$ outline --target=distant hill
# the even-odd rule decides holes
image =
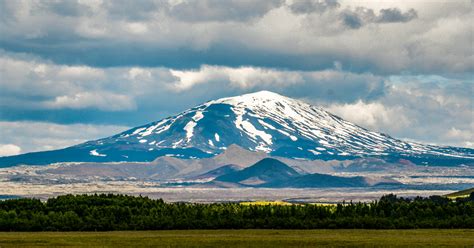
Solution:
[[[218,185],[222,185],[221,182],[235,184],[243,186],[279,188],[287,187],[290,188],[313,188],[336,187],[364,187],[378,185],[377,181],[374,182],[364,177],[343,177],[316,173],[312,174],[301,174],[294,169],[279,160],[271,158],[266,158],[253,165],[242,170],[233,172],[217,177],[213,182]],[[389,183],[398,184],[398,182],[392,181]],[[380,182],[384,184],[388,182]]]
[[[278,160],[270,158],[265,158],[253,165],[245,169],[217,177],[215,180],[225,182],[236,183],[244,185],[259,185],[288,180],[292,178],[300,175],[297,171],[287,165],[283,163]]]

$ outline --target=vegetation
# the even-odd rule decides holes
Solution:
[[[474,192],[474,188],[470,188],[468,189],[467,189],[459,191],[452,193],[446,195],[446,197],[454,199],[456,198],[469,197],[471,193],[473,193]]]
[[[419,229],[415,230],[184,230],[162,231],[130,231],[108,232],[27,232],[0,232],[0,247],[65,247],[70,246],[79,247],[269,247],[273,248],[284,247],[471,247],[474,242],[474,230],[458,229],[441,230],[437,229]]]
[[[454,201],[440,196],[410,199],[399,198],[394,195],[383,196],[380,200],[370,203],[345,203],[334,205],[299,204],[287,205],[270,204],[264,205],[229,203],[195,204],[191,203],[167,203],[162,200],[155,200],[144,197],[137,197],[122,195],[67,195],[49,199],[45,202],[35,199],[13,199],[0,201],[0,231],[90,231],[135,230],[190,229],[304,229],[327,228],[359,228],[382,229],[396,228],[400,229],[417,228],[474,228],[474,192],[467,198],[459,198]]]
[[[283,205],[290,206],[296,203],[292,203],[283,201],[250,201],[248,202],[240,202],[241,205],[248,205],[246,206],[253,205]]]

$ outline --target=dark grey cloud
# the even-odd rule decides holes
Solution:
[[[119,0],[107,0],[103,2],[101,7],[105,9],[107,14],[114,19],[123,19],[133,21],[144,21],[148,20],[152,17],[154,13],[165,10],[169,8],[168,1],[133,0],[135,1]]]
[[[101,68],[124,66],[165,67],[181,69],[199,68],[202,64],[236,67],[246,65],[250,66],[308,71],[332,68],[335,60],[350,66],[351,71],[358,72],[377,71],[385,73],[385,69],[373,64],[369,61],[361,61],[354,63],[354,59],[343,54],[331,54],[324,52],[317,54],[289,54],[284,51],[267,51],[234,44],[218,43],[203,51],[189,48],[167,49],[156,47],[144,47],[140,44],[117,43],[113,45],[104,47],[103,43],[108,41],[85,42],[84,46],[78,46],[66,44],[74,37],[63,37],[64,40],[54,40],[60,44],[53,46],[32,46],[32,42],[20,43],[0,42],[0,46],[7,50],[22,53],[32,52],[43,58],[51,60],[58,64],[77,65],[83,64]]]
[[[385,8],[376,14],[370,7],[349,6],[333,1],[290,1],[286,3],[279,1],[153,1],[123,2],[116,1],[94,2],[71,1],[59,2],[28,2],[0,1],[3,13],[0,25],[0,49],[12,52],[35,54],[59,64],[84,65],[99,67],[130,66],[160,66],[180,69],[197,68],[204,64],[228,66],[250,66],[296,70],[324,70],[332,67],[334,61],[339,61],[348,70],[358,73],[365,72],[377,74],[406,73],[463,73],[472,71],[474,65],[469,55],[471,39],[468,12],[463,11],[460,6],[452,9],[456,11],[456,15],[438,17],[444,18],[442,23],[433,17],[411,21],[420,14],[413,8]],[[437,10],[444,6],[433,4],[429,8]],[[439,39],[444,29],[451,33]],[[387,21],[397,25],[386,25]],[[307,10],[306,16],[301,14]]]
[[[403,13],[400,9],[394,8],[391,8],[387,9],[382,9],[381,8],[380,13],[376,18],[376,22],[384,23],[405,22],[411,21],[413,19],[417,18],[417,12],[413,9],[409,9],[407,12]]]
[[[79,0],[58,1],[50,0],[40,1],[36,9],[32,9],[31,12],[40,11],[46,11],[63,16],[68,17],[76,17],[84,15],[88,15],[92,14],[91,8],[87,5],[81,4]]]
[[[401,23],[408,22],[414,19],[418,16],[417,12],[413,9],[409,9],[408,11],[404,12],[397,8],[381,9],[378,15],[371,9],[362,7],[358,7],[353,10],[352,9],[348,9],[342,12],[341,15],[342,22],[348,27],[354,29],[358,29],[365,25],[372,23]]]
[[[341,14],[341,18],[344,24],[345,25],[350,28],[354,29],[358,29],[364,25],[366,23],[365,22],[360,12],[358,11],[346,11]],[[372,12],[371,12],[372,14],[374,13]]]
[[[199,1],[183,1],[175,5],[170,7],[169,14],[174,18],[189,22],[214,21],[245,21],[260,17],[261,17],[271,10],[277,8],[283,4],[284,0],[271,0],[259,1],[237,0],[230,0],[226,1],[216,0],[201,0]]]
[[[14,18],[15,7],[11,2],[7,1],[0,1],[0,19],[2,23],[11,23],[13,20],[14,22],[15,16]]]
[[[328,10],[339,8],[340,6],[339,2],[336,0],[324,0],[320,1],[316,0],[297,0],[290,4],[289,7],[294,13],[302,14],[315,13],[322,13]]]

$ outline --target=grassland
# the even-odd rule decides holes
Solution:
[[[59,246],[80,247],[204,247],[317,247],[323,246],[328,247],[449,247],[474,247],[474,230],[459,229],[455,230],[423,229],[417,230],[190,230],[168,231],[137,231],[115,232],[6,232],[0,233],[0,247],[16,247],[20,246],[35,247],[55,247]]]
[[[281,201],[251,201],[247,202],[240,202],[241,205],[247,205],[245,206],[252,205],[272,205],[289,206],[294,205],[294,203],[292,203]]]
[[[465,197],[469,197],[469,196],[473,191],[474,193],[474,188],[470,188],[470,189],[463,190],[456,192],[448,194],[445,196],[452,199],[460,197],[461,198]]]
[[[275,206],[277,205],[282,206],[301,205],[303,205],[299,203],[295,203],[283,201],[251,201],[247,202],[240,202],[241,205],[249,206],[250,205],[256,205],[260,206],[271,205]],[[306,203],[308,204],[322,206],[335,206],[338,204],[332,203]]]

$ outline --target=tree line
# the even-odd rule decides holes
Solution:
[[[370,203],[343,203],[335,205],[300,204],[286,205],[247,205],[236,203],[214,203],[208,204],[186,203],[167,203],[160,199],[151,199],[147,197],[109,194],[79,195],[65,195],[51,198],[44,202],[37,199],[12,199],[0,201],[0,231],[93,231],[138,230],[189,229],[247,229],[256,228],[289,229],[340,228],[402,229],[413,228],[474,228],[474,192],[469,197],[452,200],[439,196],[433,196],[426,198],[418,197],[413,199],[401,198],[394,195],[387,195]]]

